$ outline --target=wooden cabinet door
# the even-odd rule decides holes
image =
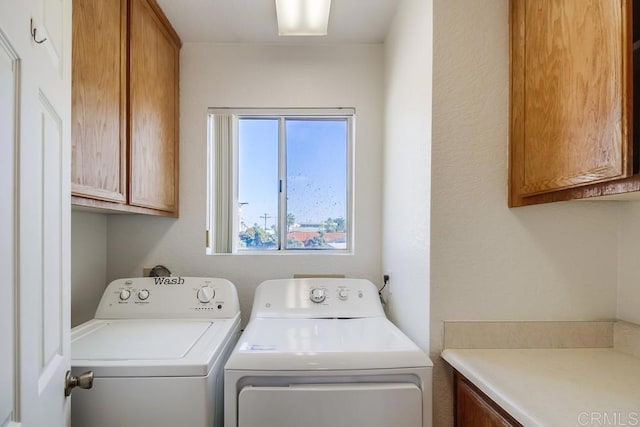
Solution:
[[[126,39],[126,0],[73,0],[73,15],[72,126],[72,194],[89,198],[122,203],[126,202]]]
[[[133,205],[167,211],[176,212],[178,207],[178,120],[179,40],[168,23],[163,22],[163,14],[156,12],[157,4],[145,0],[130,0],[130,102],[129,106],[130,120],[130,164],[129,203]]]
[[[455,423],[456,427],[516,427],[521,425],[507,414],[492,401],[464,379],[462,376],[456,373],[455,378],[455,387],[456,391],[455,396]]]
[[[517,198],[598,182],[622,178],[632,174],[631,133],[632,74],[631,69],[631,0],[511,0],[511,178],[511,205],[518,205]]]

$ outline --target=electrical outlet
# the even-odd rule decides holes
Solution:
[[[392,272],[390,271],[385,271],[383,274],[383,285],[380,292],[381,297],[384,298],[384,302],[388,304],[392,294],[391,287],[391,278]]]
[[[143,273],[142,277],[149,277],[149,275],[153,267],[144,267],[143,269]]]

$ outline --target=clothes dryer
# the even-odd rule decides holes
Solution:
[[[379,427],[399,426],[408,427],[431,427],[431,400],[432,364],[427,355],[385,317],[375,286],[367,280],[353,279],[289,279],[266,281],[257,288],[250,320],[225,367],[225,427],[352,427],[356,426]]]

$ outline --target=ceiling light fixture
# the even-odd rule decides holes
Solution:
[[[279,36],[322,36],[327,35],[327,31],[331,0],[275,0],[278,24]]]

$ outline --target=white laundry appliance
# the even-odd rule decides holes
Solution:
[[[71,363],[74,376],[90,369],[94,374],[93,389],[72,394],[72,427],[173,427],[177,426],[204,427],[222,426],[223,412],[223,367],[239,335],[240,313],[236,288],[230,281],[216,278],[172,277],[122,279],[111,282],[106,289],[93,319],[72,329],[71,334]]]
[[[250,320],[225,366],[225,427],[431,427],[432,364],[427,355],[385,317],[376,288],[370,281],[357,279],[287,279],[265,281],[257,288]]]

